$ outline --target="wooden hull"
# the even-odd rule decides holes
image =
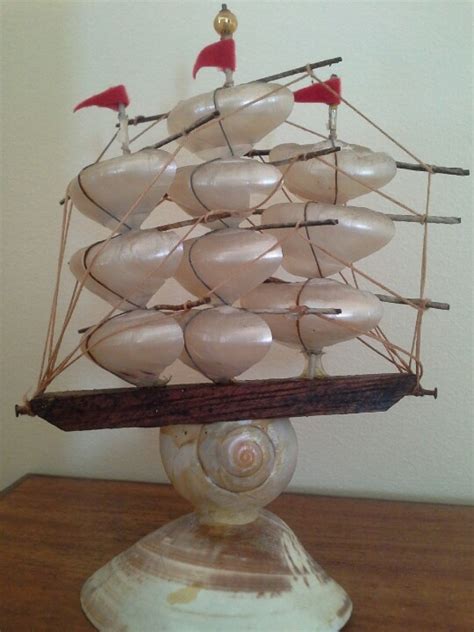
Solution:
[[[63,430],[68,431],[131,427],[157,427],[178,424],[197,424],[246,419],[261,419],[385,411],[407,395],[414,394],[416,387],[416,375],[400,373],[329,377],[309,380],[301,378],[244,381],[221,385],[211,383],[176,385],[163,387],[125,388],[47,393],[30,400],[31,409],[34,414]]]

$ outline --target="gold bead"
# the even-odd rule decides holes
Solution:
[[[227,8],[227,5],[223,4],[222,9],[216,16],[214,20],[214,28],[219,35],[224,36],[229,36],[233,34],[237,29],[238,23],[236,16]]]

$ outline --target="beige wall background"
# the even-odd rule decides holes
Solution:
[[[14,419],[13,408],[37,377],[52,291],[61,215],[58,203],[69,180],[98,154],[109,138],[115,121],[113,113],[96,109],[72,114],[72,107],[82,99],[109,86],[124,82],[132,98],[131,115],[167,111],[176,101],[213,88],[222,81],[216,70],[203,70],[194,83],[189,74],[197,51],[215,39],[211,24],[219,5],[215,2],[75,2],[2,2],[2,258],[2,391],[1,482],[4,487],[27,472],[154,481],[166,480],[158,454],[158,430],[133,429],[66,434],[38,419]],[[249,2],[236,0],[229,5],[239,15],[237,81],[243,81],[339,54],[345,59],[337,70],[343,76],[345,96],[426,162],[471,167],[472,4],[467,2]],[[451,312],[430,311],[426,314],[423,339],[426,388],[439,387],[439,399],[407,398],[387,413],[302,419],[294,420],[300,442],[300,457],[291,488],[316,493],[463,502],[471,501],[473,484],[472,433],[473,401],[472,358],[472,186],[469,178],[434,177],[431,208],[434,214],[462,216],[462,226],[430,226],[428,296],[451,303]],[[418,291],[422,227],[399,223],[395,240],[360,266],[409,297]],[[326,357],[327,369],[333,373],[385,371],[392,368],[356,342],[330,349]],[[341,106],[339,128],[340,138],[390,152],[397,160],[407,160],[405,154],[348,109]],[[59,378],[53,390],[104,387],[122,383],[84,359]],[[268,357],[244,377],[295,375],[302,369],[302,357],[276,344]],[[385,190],[414,208],[423,209],[427,175],[403,171]],[[397,343],[408,345],[413,316],[409,308],[387,305],[383,325]],[[86,292],[65,344],[65,350],[75,345],[77,328],[99,320],[106,305]],[[104,237],[104,229],[75,213],[68,253]],[[326,115],[322,107],[298,106],[290,118],[322,132]],[[305,135],[284,125],[260,146],[291,140],[305,143]],[[355,203],[395,213],[397,208],[373,194]],[[148,224],[184,217],[176,208],[161,206]],[[168,370],[174,382],[198,379],[178,362]],[[171,282],[161,294],[165,300],[180,300],[187,295]],[[143,140],[148,143],[165,136],[165,126],[157,127]],[[67,272],[63,296],[73,285]]]

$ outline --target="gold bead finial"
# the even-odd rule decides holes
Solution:
[[[222,37],[227,37],[231,36],[237,30],[238,22],[236,16],[228,9],[226,4],[222,4],[222,9],[216,16],[214,20],[214,28],[218,34]]]

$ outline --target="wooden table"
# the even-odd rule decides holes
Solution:
[[[472,580],[474,510],[468,507],[285,494],[269,506],[292,527],[310,553],[349,592],[354,604],[354,613],[344,631],[473,632],[474,626]],[[111,558],[141,537],[189,510],[190,506],[166,485],[50,477],[29,475],[4,493],[0,501],[0,632],[85,632],[93,630],[79,608],[79,591],[86,578]],[[280,632],[276,621],[273,632]]]

